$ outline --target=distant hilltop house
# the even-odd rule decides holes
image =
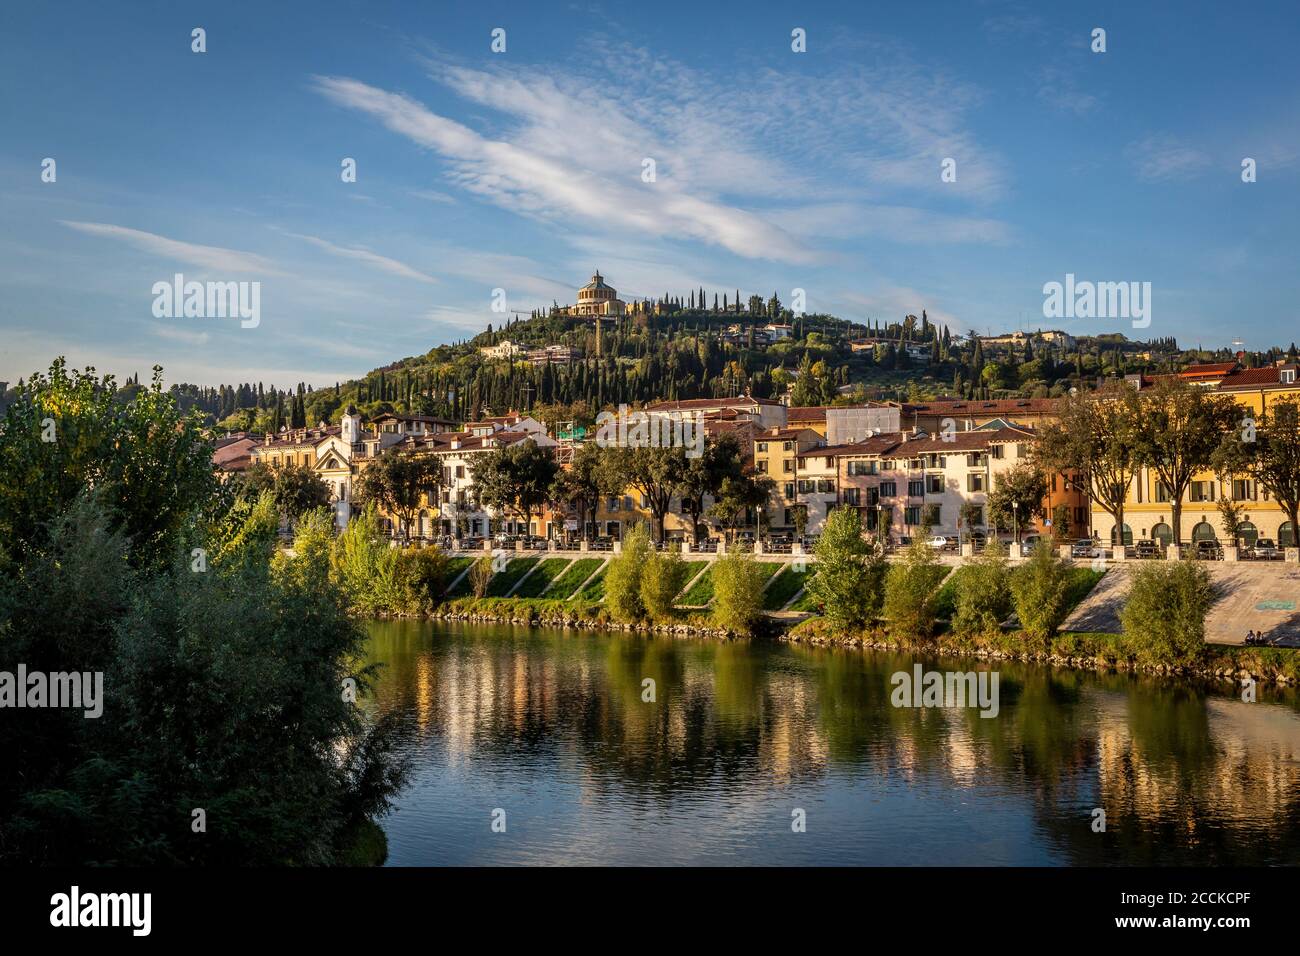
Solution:
[[[890,345],[898,349],[900,344],[897,340],[881,337],[865,337],[849,341],[850,348],[852,352],[872,351],[878,346]],[[929,343],[906,341],[901,344],[909,359],[922,364],[929,362],[931,355],[931,347]]]
[[[1039,341],[1060,346],[1068,350],[1074,349],[1077,345],[1076,338],[1061,330],[1041,330],[1030,333],[1018,330],[1010,333],[994,336],[981,336],[977,339],[985,346],[1023,347],[1026,341]]]
[[[534,365],[557,364],[571,364],[577,356],[574,349],[567,345],[549,345],[535,349],[528,349],[516,343],[506,340],[492,346],[486,346],[479,349],[481,355],[488,360],[505,360],[509,361],[524,360]]]

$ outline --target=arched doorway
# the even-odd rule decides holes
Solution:
[[[1131,528],[1126,522],[1123,526],[1123,544],[1130,547],[1133,543],[1133,536]],[[1112,526],[1110,537],[1111,546],[1116,544],[1116,529]]]
[[[1151,535],[1152,539],[1160,542],[1161,545],[1167,547],[1173,542],[1173,536],[1171,526],[1164,522],[1160,522],[1152,528]]]
[[[1297,547],[1295,529],[1291,522],[1282,523],[1278,533],[1278,546],[1283,548],[1288,547]]]
[[[1216,535],[1212,526],[1207,521],[1201,521],[1192,529],[1192,543],[1204,540],[1216,540]]]
[[[1252,522],[1246,521],[1241,524],[1237,530],[1237,537],[1243,547],[1253,547],[1259,536],[1258,530]]]

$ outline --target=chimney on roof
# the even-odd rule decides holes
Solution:
[[[451,450],[458,450],[460,447],[460,442],[458,438],[452,438],[450,444]]]

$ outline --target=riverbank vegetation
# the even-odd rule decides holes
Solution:
[[[366,635],[350,612],[366,590],[349,576],[370,552],[367,542],[350,540],[337,552],[319,515],[299,522],[300,547],[291,558],[275,549],[283,503],[271,488],[239,500],[212,475],[211,448],[194,419],[180,413],[155,372],[153,386],[120,395],[112,378],[70,371],[60,362],[23,384],[0,425],[0,671],[102,675],[102,715],[88,718],[81,709],[40,707],[8,710],[0,728],[6,771],[0,781],[0,862],[9,865],[330,865],[376,855],[371,820],[384,813],[405,772],[393,753],[390,723],[369,721],[352,694],[364,696],[372,673],[361,664]],[[426,559],[394,558],[386,587],[427,578]]]

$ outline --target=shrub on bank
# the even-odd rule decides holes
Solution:
[[[883,614],[891,633],[897,637],[908,639],[928,638],[933,635],[936,621],[936,599],[939,586],[947,572],[932,547],[919,537],[910,545],[901,561],[891,566],[886,574]]]
[[[883,554],[876,542],[866,540],[858,510],[851,508],[840,508],[832,511],[827,517],[815,548],[817,560],[816,573],[807,584],[810,601],[821,606],[823,615],[833,627],[846,629],[871,625],[879,612],[886,565]]]
[[[630,623],[641,619],[647,614],[641,592],[641,579],[644,567],[652,553],[648,531],[643,524],[638,524],[624,537],[621,553],[612,559],[604,576],[605,603],[612,617],[617,621]]]
[[[686,569],[679,553],[651,551],[641,569],[640,597],[646,616],[655,621],[662,621],[673,617],[674,599],[685,582]]]
[[[762,591],[770,570],[757,562],[752,554],[744,550],[736,550],[718,558],[712,568],[714,598],[711,618],[717,626],[739,634],[752,634],[755,626],[763,616]]]
[[[966,564],[955,577],[954,609],[951,626],[955,633],[962,635],[997,633],[1000,629],[1001,623],[1010,613],[1012,604],[1006,547],[992,538],[981,554]]]
[[[1197,663],[1204,654],[1205,620],[1213,600],[1209,574],[1202,564],[1189,561],[1173,562],[1148,562],[1132,571],[1130,589],[1126,603],[1120,614],[1128,647],[1138,660],[1147,663],[1183,666]]]
[[[1047,642],[1054,636],[1070,611],[1070,593],[1074,579],[1072,563],[1056,557],[1048,546],[1043,545],[1034,549],[1031,558],[1010,575],[1010,590],[1013,605],[1025,636],[1033,640]]]

